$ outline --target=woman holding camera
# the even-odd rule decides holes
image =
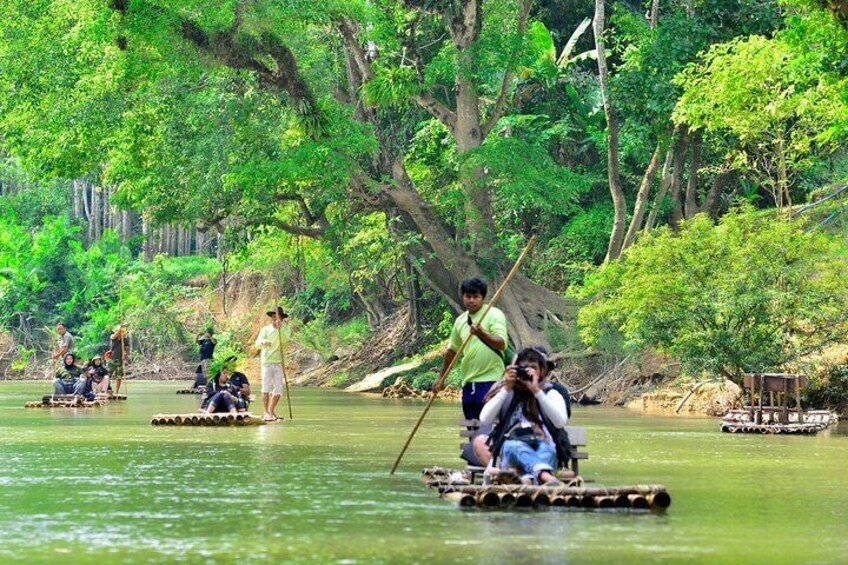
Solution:
[[[244,374],[233,370],[237,360],[235,356],[230,356],[218,363],[217,367],[213,366],[214,374],[213,378],[209,380],[204,393],[200,411],[210,413],[227,411],[231,413],[247,410],[249,401],[250,388],[248,380]]]
[[[217,371],[213,378],[209,380],[201,402],[200,412],[211,414],[211,413],[228,411],[233,414],[237,413],[234,394],[229,383],[229,372],[223,368]]]
[[[565,433],[564,428],[568,420],[566,401],[547,379],[548,372],[553,368],[553,363],[548,360],[546,351],[541,348],[526,348],[519,352],[512,364],[506,367],[503,380],[492,388],[480,416],[481,425],[496,425],[487,442],[493,457],[501,456],[501,467],[519,469],[523,482],[553,485],[560,484],[554,475],[557,458],[557,438]]]

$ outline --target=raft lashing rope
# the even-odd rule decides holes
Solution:
[[[460,508],[541,510],[552,508],[583,511],[592,510],[635,512],[664,511],[671,505],[671,498],[663,485],[643,485],[610,487],[596,486],[591,487],[560,485],[555,486],[533,485],[492,485],[450,484],[450,477],[462,472],[437,467],[422,470],[422,479],[429,487],[437,490],[442,498],[456,502]]]
[[[239,426],[262,425],[269,423],[260,418],[248,412],[241,412],[236,414],[228,413],[215,413],[211,414],[201,413],[175,414],[159,414],[152,416],[150,424],[156,426]]]

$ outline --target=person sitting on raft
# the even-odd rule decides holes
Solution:
[[[54,389],[54,394],[59,395],[73,394],[79,396],[84,395],[86,387],[86,380],[83,374],[83,369],[76,365],[76,359],[75,355],[71,353],[66,353],[63,358],[63,367],[59,368],[55,375],[53,383]]]
[[[500,454],[502,467],[518,469],[522,482],[555,485],[561,484],[554,474],[557,461],[557,443],[561,441],[568,418],[565,399],[546,378],[553,366],[543,348],[525,348],[518,353],[512,364],[506,367],[503,380],[496,384],[488,394],[480,416],[481,425],[495,425],[487,442],[491,454],[496,457]]]
[[[227,411],[231,413],[247,410],[250,390],[248,380],[243,373],[233,371],[236,359],[234,355],[224,360],[214,372],[213,377],[207,385],[201,404],[201,412],[210,413]]]
[[[103,364],[103,358],[100,356],[94,356],[86,366],[85,371],[86,375],[91,381],[91,388],[93,393],[107,393],[109,390],[109,372]]]

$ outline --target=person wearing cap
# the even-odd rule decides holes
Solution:
[[[567,434],[564,429],[568,421],[567,401],[548,379],[548,375],[555,365],[547,358],[547,352],[540,347],[522,349],[510,365],[506,367],[502,380],[491,388],[480,416],[481,425],[495,426],[490,436],[477,436],[474,442],[479,460],[489,462],[494,457],[500,456],[502,468],[518,469],[523,482],[551,485],[560,484],[555,474],[558,457],[557,450],[562,434]],[[487,451],[483,452],[480,444],[485,444]]]
[[[109,389],[109,372],[103,364],[103,358],[100,356],[94,356],[85,367],[85,374],[91,381],[91,388],[94,393],[106,393]]]
[[[262,327],[254,343],[255,349],[261,350],[261,374],[262,380],[261,393],[264,414],[262,418],[268,421],[275,421],[279,419],[276,413],[276,408],[282,394],[283,388],[284,352],[281,348],[287,337],[282,326],[283,322],[288,316],[281,307],[277,306],[274,310],[266,312],[267,316],[271,317],[272,322]]]
[[[115,383],[115,394],[119,393],[124,373],[124,366],[126,330],[121,323],[114,328],[113,332],[110,336],[110,358],[108,367],[108,371]]]

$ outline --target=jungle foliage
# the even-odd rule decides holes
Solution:
[[[222,272],[259,270],[299,318],[324,330],[335,323],[352,320],[351,333],[377,328],[405,306],[420,338],[436,342],[444,319],[460,308],[456,290],[462,277],[477,275],[497,283],[531,236],[539,235],[536,251],[501,300],[516,342],[569,343],[578,304],[566,291],[614,297],[616,285],[648,275],[634,266],[644,256],[662,256],[671,277],[688,272],[692,257],[671,250],[679,246],[700,257],[696,237],[706,238],[719,256],[747,257],[755,251],[729,232],[782,236],[803,232],[813,247],[795,250],[797,261],[815,273],[830,244],[771,213],[727,212],[747,203],[760,211],[803,203],[847,180],[848,36],[843,19],[810,0],[693,0],[689,1],[483,0],[290,0],[9,0],[0,4],[0,157],[14,165],[0,172],[0,182],[21,175],[37,181],[41,191],[0,193],[11,211],[1,221],[6,260],[0,293],[6,325],[27,334],[63,316],[81,328],[96,318],[99,327],[135,313],[151,318],[150,338],[176,343],[189,339],[165,323],[185,292],[167,271],[192,261],[160,259],[147,266],[133,263],[128,248],[110,235],[86,247],[75,222],[61,218],[70,180],[86,178],[114,188],[112,204],[141,213],[149,224],[177,222],[224,235],[228,252]],[[630,326],[601,298],[586,309],[587,340],[601,344],[604,324],[622,332],[627,346],[663,343],[693,367],[737,374],[741,366],[780,363],[804,348],[794,343],[801,329],[793,326],[742,361],[729,353],[738,343],[708,348],[696,327],[687,347]],[[686,293],[740,291],[717,272],[707,286]],[[772,298],[760,296],[764,328],[778,317]],[[217,267],[198,259],[203,276],[213,277]],[[757,275],[771,285],[775,271]],[[807,320],[816,303],[802,304]],[[749,346],[756,336],[738,336]]]
[[[590,277],[583,291],[596,300],[582,309],[579,318],[584,338],[590,345],[615,344],[626,350],[656,348],[683,362],[692,374],[706,373],[725,376],[741,384],[742,373],[777,369],[845,338],[848,328],[848,311],[843,307],[848,297],[848,265],[830,236],[806,229],[801,222],[750,209],[727,214],[716,224],[702,214],[682,224],[676,234],[665,227],[655,231],[627,252],[620,261],[605,266]]]

